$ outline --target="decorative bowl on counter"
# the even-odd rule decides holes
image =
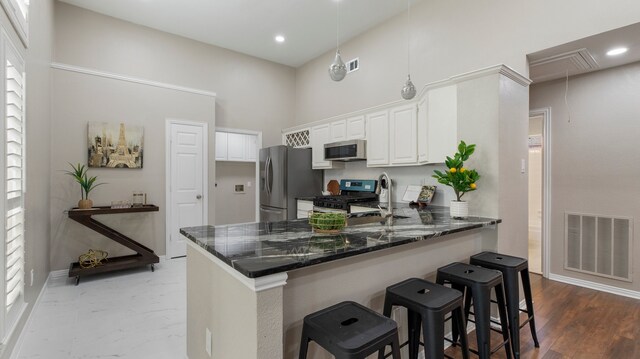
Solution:
[[[340,232],[346,225],[346,213],[335,213],[317,212],[309,211],[309,223],[315,233],[322,233],[335,234]]]

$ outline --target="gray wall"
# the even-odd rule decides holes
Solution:
[[[73,65],[216,92],[218,96],[216,104],[216,126],[263,131],[263,146],[281,143],[280,129],[293,123],[293,115],[295,95],[295,70],[289,67],[137,25],[66,4],[58,2],[56,8],[54,61]]]
[[[247,162],[216,161],[216,187],[215,189],[216,209],[215,225],[241,223],[252,222],[256,222],[256,164]],[[239,184],[243,184],[245,187],[245,193],[235,193],[235,186]],[[251,187],[247,186],[250,181]]]
[[[565,104],[565,82],[561,80],[531,86],[530,101],[531,108],[551,107],[551,191],[552,195],[551,222],[551,272],[557,274],[601,283],[638,291],[640,287],[640,278],[637,278],[640,268],[640,237],[637,233],[640,223],[640,188],[637,183],[640,176],[640,153],[637,148],[640,131],[640,108],[637,103],[640,93],[640,62],[570,78],[568,97],[569,109]],[[629,283],[563,270],[565,250],[564,245],[564,215],[566,211],[599,215],[632,217],[635,230],[633,245],[634,270],[635,276],[633,283]]]
[[[142,124],[145,128],[145,161],[143,170],[126,171],[99,169],[90,171],[106,184],[91,194],[96,205],[108,205],[111,201],[129,199],[133,190],[142,190],[148,193],[148,201],[160,205],[161,213],[109,216],[100,219],[153,249],[159,256],[165,253],[164,171],[165,141],[164,126],[166,117],[209,122],[209,169],[209,224],[215,217],[214,187],[215,167],[213,151],[215,145],[213,133],[216,126],[262,131],[264,145],[281,143],[280,129],[289,126],[293,121],[295,69],[130,23],[58,2],[55,7],[55,62],[209,91],[217,93],[215,111],[209,97],[58,70],[54,70],[53,137],[51,152],[55,154],[51,164],[52,190],[51,219],[53,227],[51,237],[51,269],[65,269],[69,262],[90,248],[106,249],[113,255],[128,253],[117,245],[69,220],[64,211],[77,203],[77,190],[70,178],[62,174],[68,163],[86,162],[86,125],[88,121],[121,121]]]
[[[25,261],[26,279],[25,300],[29,305],[13,335],[0,349],[0,358],[5,359],[9,358],[21,331],[46,280],[50,270],[49,256],[50,246],[49,237],[50,229],[49,216],[50,194],[50,133],[51,129],[49,108],[51,91],[50,70],[49,64],[51,60],[53,24],[53,0],[43,0],[30,3],[29,48],[24,52],[26,63],[27,80],[26,87],[26,168],[28,175],[25,199]],[[3,10],[0,10],[0,22],[19,50],[23,50],[22,46]],[[34,270],[34,281],[32,286],[29,280],[31,270]]]
[[[419,90],[425,84],[459,74],[502,63],[523,74],[528,74],[526,54],[640,21],[640,2],[632,0],[605,2],[598,0],[566,0],[561,2],[552,0],[528,1],[490,0],[486,1],[424,1],[411,7],[411,78]],[[332,50],[300,67],[296,74],[296,122],[300,124],[378,105],[400,99],[400,90],[407,76],[407,33],[406,14],[401,14],[340,46],[344,60],[360,57],[360,70],[349,75],[341,82],[332,82],[326,71],[335,54]],[[349,22],[349,17],[342,17],[342,21]]]

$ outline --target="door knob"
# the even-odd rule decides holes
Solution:
[[[197,195],[196,197],[197,199],[201,199],[203,197],[201,195]]]

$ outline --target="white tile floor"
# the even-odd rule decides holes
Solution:
[[[74,281],[63,278],[51,281],[42,296],[40,305],[32,315],[30,326],[25,329],[23,343],[16,357],[20,359],[71,359],[90,358],[181,359],[186,358],[186,260],[182,258],[158,263],[153,274],[148,268],[83,278],[77,287]]]

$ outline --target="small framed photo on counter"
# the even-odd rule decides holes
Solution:
[[[421,186],[413,185],[408,185],[403,197],[403,201],[418,204],[422,206],[430,204],[432,200],[436,190],[436,186],[432,185],[425,185]]]

